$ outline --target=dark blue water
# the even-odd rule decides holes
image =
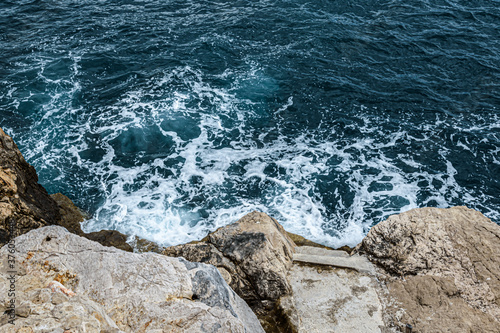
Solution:
[[[85,230],[114,229],[169,245],[193,240],[256,209],[273,215],[289,230],[330,246],[358,243],[371,226],[391,215],[417,207],[467,205],[500,222],[500,0],[462,1],[172,1],[166,0],[128,1],[13,1],[0,3],[0,126],[13,136],[29,162],[37,168],[41,183],[51,192],[64,192],[94,217],[85,224]]]

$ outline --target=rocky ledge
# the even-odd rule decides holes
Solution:
[[[351,332],[404,332],[411,327],[411,332],[500,332],[500,227],[478,212],[465,207],[416,209],[391,217],[375,226],[354,250],[341,251],[319,246],[296,235],[288,234],[277,221],[263,213],[253,212],[231,225],[218,229],[200,241],[167,248],[139,239],[133,240],[134,254],[125,236],[113,230],[84,235],[79,224],[84,215],[63,194],[49,195],[37,182],[36,172],[24,159],[12,140],[0,128],[0,245],[10,242],[1,249],[0,294],[0,332],[274,332],[306,333]],[[11,246],[15,246],[15,273],[11,273],[12,256]],[[15,312],[11,311],[11,288],[15,288]]]
[[[10,316],[1,316],[0,332],[194,332],[264,332],[252,311],[228,286],[213,266],[189,262],[181,258],[172,258],[154,253],[135,254],[102,245],[71,233],[59,226],[49,226],[29,232],[15,239],[16,258],[17,264],[14,285],[17,317],[13,325],[9,322]],[[11,284],[8,264],[4,260],[0,276],[0,311],[8,313],[9,305],[8,292]],[[10,247],[4,246],[0,251],[0,257],[7,258]]]

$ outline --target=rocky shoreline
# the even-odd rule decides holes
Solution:
[[[465,207],[416,209],[391,217],[375,226],[355,249],[332,250],[286,232],[278,222],[264,213],[252,212],[231,225],[216,230],[200,241],[167,248],[137,238],[129,245],[126,236],[114,231],[84,234],[79,226],[84,216],[68,198],[61,194],[51,195],[40,185],[34,168],[27,163],[11,138],[0,129],[0,239],[2,266],[0,273],[0,332],[308,332],[403,332],[411,327],[411,332],[500,332],[500,227],[478,212]],[[10,256],[15,248],[15,261]]]

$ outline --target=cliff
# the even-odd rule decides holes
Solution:
[[[84,217],[76,206],[62,194],[49,195],[37,182],[36,172],[24,159],[12,140],[0,129],[0,245],[12,241],[1,248],[0,297],[0,332],[264,332],[282,333],[375,332],[404,332],[407,325],[414,332],[500,332],[500,227],[478,212],[465,207],[416,209],[391,217],[375,226],[354,250],[347,252],[326,248],[286,232],[276,220],[260,212],[252,212],[231,225],[218,229],[200,241],[164,249],[146,240],[135,239],[135,252],[153,251],[157,253],[133,253],[125,235],[109,230],[88,234],[82,233],[79,223]],[[14,285],[15,297],[9,296]],[[15,311],[10,311],[13,298]],[[15,318],[15,327],[8,322]]]
[[[42,186],[38,184],[38,177],[34,168],[26,162],[14,141],[0,128],[0,246],[6,244],[11,237],[28,232],[30,230],[44,226],[58,223],[62,220],[57,203],[49,196],[47,192]],[[15,229],[11,228],[15,223]]]

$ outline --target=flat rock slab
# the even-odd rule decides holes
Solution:
[[[369,274],[374,275],[375,271],[373,265],[364,257],[357,255],[350,256],[345,251],[330,250],[306,246],[296,247],[293,257],[293,261],[318,265],[322,265],[336,267],[353,269],[357,271]]]
[[[384,323],[382,317],[382,307],[377,292],[378,284],[373,276],[353,270],[320,266],[302,265],[296,262],[290,271],[288,276],[292,290],[292,294],[283,298],[280,303],[283,311],[288,314],[298,333],[327,333],[340,332],[344,333],[357,332],[383,332]]]

